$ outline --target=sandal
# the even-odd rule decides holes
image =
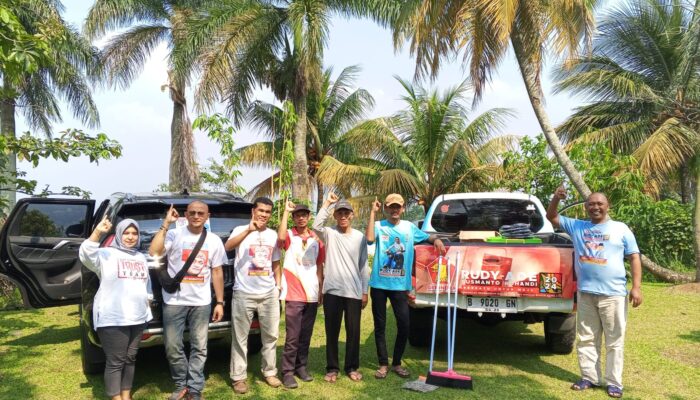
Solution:
[[[616,398],[621,398],[623,394],[623,393],[622,389],[617,387],[613,385],[608,385],[607,388],[607,393],[609,397]]]
[[[353,371],[351,371],[347,374],[349,378],[353,381],[357,382],[362,380],[363,376],[362,375],[359,371],[355,370]]]
[[[375,372],[374,377],[377,379],[384,379],[387,377],[388,371],[388,366],[380,366],[380,368]]]
[[[324,379],[327,382],[331,383],[335,383],[337,379],[338,374],[336,371],[332,371],[325,374]]]
[[[410,372],[406,369],[404,368],[400,365],[396,366],[393,366],[391,370],[395,373],[400,377],[403,378],[407,378],[410,376]]]
[[[576,391],[580,391],[590,389],[598,386],[594,384],[590,381],[586,379],[582,379],[572,384],[571,389]]]

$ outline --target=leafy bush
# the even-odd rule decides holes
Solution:
[[[678,271],[689,272],[695,269],[695,256],[693,247],[694,237],[692,217],[693,205],[680,203],[674,200],[665,200],[657,202],[646,201],[641,204],[631,207],[622,206],[615,209],[615,218],[628,224],[634,233],[642,253],[659,263],[667,267]]]

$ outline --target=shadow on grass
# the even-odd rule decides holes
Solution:
[[[17,338],[6,342],[8,345],[31,346],[53,344],[61,344],[77,340],[80,338],[79,326],[63,327],[58,327],[54,325],[43,328],[43,329],[39,332]]]
[[[457,323],[454,362],[456,372],[473,376],[475,389],[480,392],[480,397],[491,391],[497,394],[490,398],[553,398],[542,384],[522,375],[518,375],[518,370],[528,374],[543,375],[561,381],[564,386],[578,379],[577,373],[559,367],[544,360],[543,356],[552,355],[545,346],[543,334],[534,334],[529,327],[521,322],[505,322],[492,326],[484,326],[475,321],[460,319]],[[414,376],[426,374],[429,368],[430,347],[421,348],[408,345],[404,357],[404,365],[409,367]],[[446,335],[446,323],[439,320],[435,348],[435,361],[434,370],[441,371],[446,369],[447,352]],[[387,322],[386,338],[390,357],[393,350],[394,339],[396,334],[394,318]],[[367,353],[368,348],[375,349],[374,335],[372,331],[363,341],[363,355]],[[378,368],[376,356],[369,358],[370,362],[363,361],[363,365]],[[513,372],[503,377],[500,365]],[[490,388],[485,392],[481,392],[479,388]]]
[[[697,331],[692,331],[687,334],[679,335],[680,338],[686,340],[693,342],[700,343],[700,331],[695,330]]]
[[[4,365],[3,370],[0,374],[0,399],[27,399],[36,398],[36,386],[30,383],[25,377],[21,369],[17,370],[8,368],[8,366],[15,366],[19,365],[28,357],[34,357],[39,358],[42,354],[28,349],[13,349],[8,351],[0,353],[0,365]]]
[[[41,326],[41,324],[35,321],[39,312],[38,310],[23,310],[21,311],[4,311],[0,312],[0,337],[6,338],[11,335],[11,332],[17,331],[19,335],[19,331],[30,328],[35,328]]]

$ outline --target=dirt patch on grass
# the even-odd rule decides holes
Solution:
[[[690,283],[672,286],[668,288],[668,291],[675,294],[695,294],[700,295],[700,283],[696,282],[692,282],[694,283]]]
[[[696,344],[682,344],[684,345],[679,345],[673,348],[666,349],[663,353],[665,357],[666,357],[677,362],[691,366],[695,368],[700,368],[700,347]]]

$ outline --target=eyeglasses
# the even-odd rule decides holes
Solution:
[[[207,215],[207,212],[201,211],[187,211],[187,215],[191,217],[200,216],[198,217],[203,217]]]

